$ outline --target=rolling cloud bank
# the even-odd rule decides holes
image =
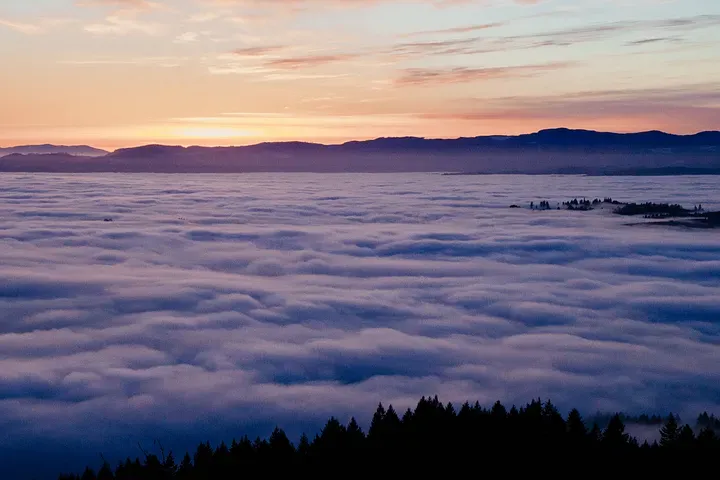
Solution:
[[[32,466],[32,452],[44,449],[59,457],[48,471],[73,470],[90,460],[72,454],[78,445],[112,458],[133,453],[138,441],[150,446],[155,437],[179,452],[205,438],[215,441],[243,433],[265,435],[278,423],[293,435],[312,431],[328,417],[370,412],[380,400],[402,410],[424,395],[440,394],[444,401],[523,402],[540,395],[561,406],[579,406],[585,411],[680,412],[720,411],[720,325],[720,243],[716,232],[625,225],[627,219],[598,212],[534,211],[506,207],[546,199],[553,203],[579,196],[720,206],[720,177],[644,178],[639,177],[374,175],[92,175],[82,176],[5,174],[0,191],[0,371],[0,461],[9,476],[14,468]]]

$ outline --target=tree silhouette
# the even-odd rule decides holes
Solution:
[[[104,462],[97,475],[97,480],[114,480],[115,476],[112,469],[108,463]]]
[[[569,446],[574,449],[582,449],[590,439],[589,433],[580,413],[577,409],[572,409],[569,414],[566,422],[567,428],[567,438]]]
[[[191,480],[193,473],[193,467],[190,455],[186,453],[183,458],[177,470],[176,478],[180,480]]]
[[[359,425],[354,417],[352,417],[346,428],[347,444],[348,448],[352,450],[359,451],[364,445],[366,437]]]
[[[675,418],[672,414],[670,414],[662,428],[660,430],[660,446],[665,447],[674,447],[677,443],[680,434],[679,427]]]
[[[376,449],[384,447],[384,420],[386,412],[381,402],[378,406],[373,416],[368,432],[368,441],[371,447]]]
[[[697,437],[697,444],[699,448],[704,451],[710,450],[720,447],[720,442],[717,436],[713,430],[708,427],[704,427],[700,432]]]
[[[90,467],[86,467],[86,468],[81,477],[79,478],[82,480],[97,480],[97,477],[95,473]]]
[[[246,434],[228,446],[223,442],[213,448],[209,442],[200,443],[193,454],[186,452],[178,466],[171,451],[167,456],[159,442],[159,456],[141,449],[144,459],[127,459],[118,465],[114,472],[104,460],[97,474],[89,467],[80,475],[62,475],[59,480],[233,480],[263,476],[272,478],[283,475],[336,476],[347,471],[354,475],[375,475],[379,472],[395,471],[425,475],[440,468],[459,467],[464,469],[499,468],[509,476],[524,474],[523,468],[532,468],[537,474],[559,476],[564,470],[557,453],[566,452],[575,463],[593,466],[593,473],[628,473],[637,467],[636,474],[665,476],[672,465],[703,465],[720,454],[720,441],[713,429],[715,417],[705,414],[698,416],[698,423],[707,424],[696,437],[689,425],[679,426],[678,417],[670,414],[660,429],[660,443],[638,442],[626,432],[626,421],[653,426],[659,421],[657,416],[596,415],[590,431],[578,409],[572,409],[565,419],[550,400],[534,399],[525,405],[506,407],[498,400],[488,409],[477,403],[464,402],[458,409],[451,403],[444,404],[436,397],[422,397],[414,409],[407,409],[400,419],[393,406],[378,405],[366,436],[354,416],[345,425],[332,416],[312,441],[304,433],[295,447],[281,427],[275,427],[267,439],[258,437],[252,442]]]
[[[693,448],[695,444],[695,436],[693,431],[691,427],[686,424],[681,428],[677,438],[677,446],[682,449],[689,450]]]
[[[625,426],[621,419],[619,414],[615,414],[611,419],[603,433],[601,442],[604,447],[614,450],[622,450],[629,445],[629,435],[625,431]]]

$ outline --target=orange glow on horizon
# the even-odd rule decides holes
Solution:
[[[458,119],[449,118],[445,120],[415,119],[408,125],[390,122],[385,125],[369,125],[367,121],[359,120],[355,122],[363,128],[355,127],[352,121],[345,120],[339,125],[331,117],[325,126],[320,121],[313,125],[272,125],[277,119],[262,116],[259,123],[249,125],[214,125],[210,123],[173,123],[147,126],[114,128],[54,128],[40,127],[19,132],[5,131],[0,134],[0,146],[7,147],[26,144],[45,143],[72,145],[85,144],[109,150],[152,144],[188,146],[240,146],[268,142],[298,141],[329,144],[336,144],[356,140],[367,140],[382,137],[398,137],[411,136],[431,138],[452,138],[491,135],[514,135],[532,133],[542,129],[559,127],[619,132],[624,133],[642,131],[638,125],[649,125],[655,129],[677,134],[693,134],[701,131],[686,123],[681,129],[672,118],[618,117],[597,117],[582,121],[571,119],[545,120],[510,117],[506,118],[499,117],[486,120]]]

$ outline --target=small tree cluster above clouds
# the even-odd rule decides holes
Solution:
[[[718,409],[720,246],[716,233],[625,226],[625,219],[594,212],[507,210],[508,204],[584,195],[635,201],[662,200],[717,205],[717,179],[678,179],[411,175],[74,176],[5,176],[0,192],[0,424],[5,445],[24,441],[85,441],[101,447],[113,441],[121,454],[149,435],[191,439],[238,428],[251,432],[279,422],[293,435],[328,417],[369,412],[378,401],[393,403],[400,410],[415,403],[420,396],[438,393],[448,401],[523,402],[538,395],[585,409],[692,413]]]

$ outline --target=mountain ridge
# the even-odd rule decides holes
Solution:
[[[341,143],[329,144],[314,142],[292,141],[262,142],[254,144],[235,146],[209,147],[195,145],[184,147],[173,145],[150,144],[120,149],[111,153],[149,147],[163,147],[184,149],[235,149],[268,147],[272,146],[321,147],[333,148],[369,145],[381,145],[385,146],[398,145],[405,146],[425,143],[471,145],[490,145],[494,146],[514,141],[519,145],[529,145],[537,138],[547,139],[556,144],[561,143],[557,140],[565,139],[566,145],[572,136],[578,146],[588,144],[578,141],[581,135],[586,142],[591,137],[595,137],[595,144],[600,139],[630,140],[654,138],[654,142],[648,141],[648,145],[657,145],[659,139],[677,146],[684,144],[695,144],[707,142],[706,138],[710,137],[709,141],[715,146],[720,147],[720,131],[714,130],[703,131],[692,134],[673,134],[657,130],[623,133],[558,127],[560,128],[544,129],[533,133],[514,135],[493,135],[466,137],[445,138],[414,136],[402,136],[396,137],[386,136],[365,140],[352,140]]]
[[[112,155],[113,153],[152,148],[185,149],[238,149],[274,146],[288,146],[344,147],[373,144],[392,144],[432,142],[439,143],[456,143],[461,144],[491,142],[505,142],[510,139],[520,143],[530,144],[534,138],[548,139],[557,143],[558,135],[563,134],[566,141],[572,136],[578,145],[584,143],[577,141],[581,135],[586,142],[590,137],[594,137],[594,144],[601,138],[606,139],[636,139],[654,137],[656,145],[659,139],[672,142],[677,145],[711,137],[709,141],[714,145],[720,146],[720,130],[707,130],[689,134],[675,134],[657,130],[633,132],[613,132],[585,129],[572,129],[564,127],[543,129],[536,132],[516,135],[490,135],[466,137],[459,137],[385,136],[363,140],[351,140],[340,143],[327,143],[296,141],[269,141],[246,145],[214,146],[191,145],[185,146],[153,143],[121,148],[114,151],[109,151],[86,145],[64,145],[46,144],[0,147],[0,156],[16,153],[27,154],[67,153],[78,156],[84,156],[83,151],[92,152],[99,156]]]
[[[273,172],[435,172],[514,173],[550,173],[562,171],[573,171],[590,173],[609,172],[623,168],[626,172],[638,169],[720,169],[720,131],[706,131],[688,135],[679,135],[658,131],[621,133],[556,128],[523,135],[462,137],[452,139],[417,137],[381,137],[370,140],[358,140],[335,144],[304,142],[265,142],[243,146],[213,147],[152,144],[120,149],[99,157],[51,158],[45,155],[15,155],[0,158],[0,171],[100,172],[215,173]]]
[[[69,154],[79,156],[89,156],[94,157],[105,156],[111,152],[86,145],[65,145],[39,144],[37,145],[23,145],[8,147],[0,147],[0,157],[8,156],[13,154],[32,155],[57,154]]]

